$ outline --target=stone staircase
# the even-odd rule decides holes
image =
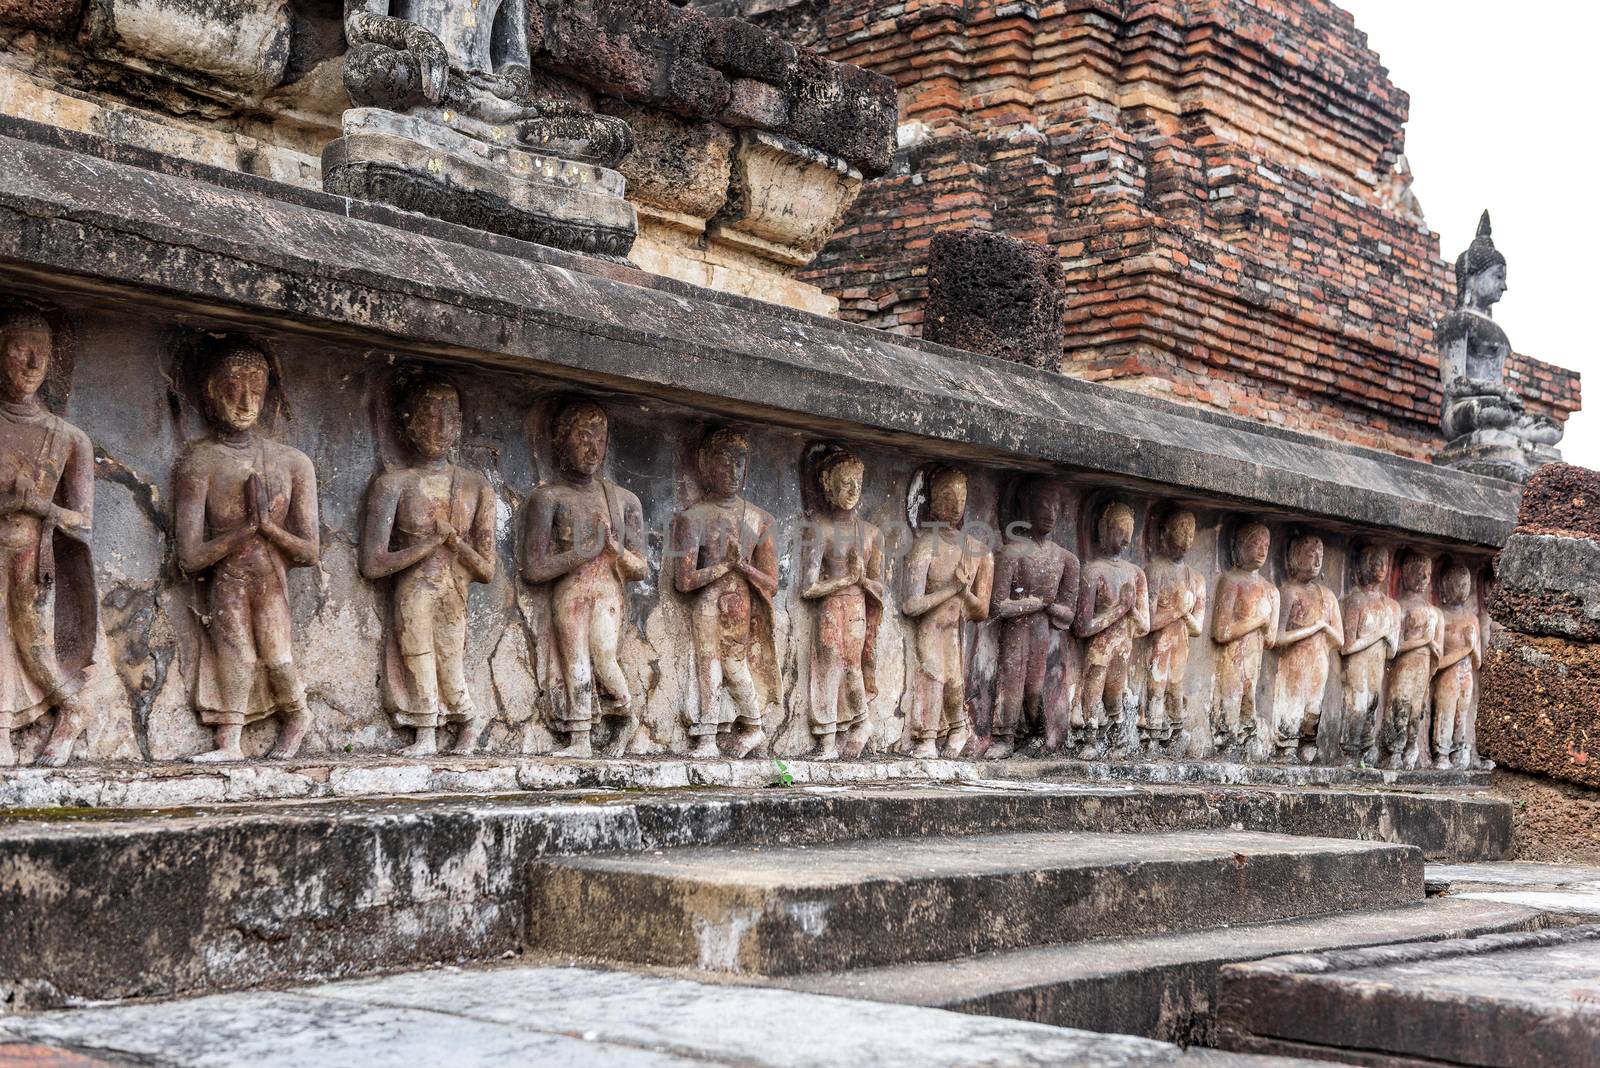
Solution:
[[[1218,969],[1228,964],[1286,954],[1534,929],[1544,922],[1537,910],[1513,904],[1425,897],[1422,852],[1413,846],[1226,830],[1120,833],[1042,831],[943,838],[869,839],[806,847],[743,846],[550,859],[534,865],[528,945],[546,958],[667,967],[687,975],[1199,1044],[1211,1041]]]

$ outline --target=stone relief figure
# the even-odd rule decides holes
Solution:
[[[558,477],[535,488],[530,496],[522,550],[522,574],[527,584],[550,587],[553,628],[563,683],[556,729],[567,736],[567,744],[556,756],[585,758],[593,755],[591,733],[596,717],[597,687],[614,702],[614,716],[622,720],[606,755],[623,756],[637,722],[635,700],[618,658],[624,623],[625,586],[648,577],[642,510],[638,497],[601,475],[608,446],[608,417],[597,404],[575,401],[561,410],[554,420],[552,437]]]
[[[1082,694],[1084,725],[1089,733],[1079,756],[1087,760],[1109,750],[1113,758],[1127,755],[1129,748],[1127,710],[1132,698],[1128,678],[1135,640],[1149,633],[1151,623],[1147,579],[1143,570],[1126,558],[1134,535],[1135,518],[1131,508],[1120,502],[1110,502],[1101,510],[1096,527],[1096,538],[1101,555],[1083,565],[1073,632],[1086,640]]]
[[[470,695],[465,668],[469,585],[492,581],[495,573],[495,496],[485,476],[457,466],[447,458],[461,436],[460,398],[454,386],[442,379],[424,378],[405,384],[398,406],[398,427],[413,461],[380,474],[367,491],[360,551],[360,571],[369,580],[393,579],[390,592],[391,613],[386,635],[382,689],[397,726],[414,729],[414,742],[401,751],[405,756],[427,756],[437,752],[437,729],[450,723],[459,725],[452,753],[472,753],[485,725]]]
[[[1436,767],[1463,769],[1475,766],[1471,745],[1477,708],[1476,675],[1482,660],[1482,636],[1477,612],[1471,601],[1473,591],[1472,574],[1466,567],[1456,564],[1447,569],[1440,584],[1440,597],[1443,604],[1442,649],[1433,680],[1434,717],[1433,748]]]
[[[1250,742],[1256,732],[1256,693],[1264,651],[1274,645],[1281,601],[1277,588],[1259,572],[1269,559],[1271,536],[1267,526],[1252,521],[1239,528],[1232,540],[1233,566],[1217,579],[1212,638],[1219,645],[1212,708],[1212,722],[1216,747],[1225,756],[1236,759]]]
[[[986,546],[960,529],[966,513],[967,479],[958,469],[940,466],[929,472],[926,520],[915,535],[906,562],[902,614],[915,621],[914,661],[910,677],[912,756],[927,758],[958,755],[970,739],[965,706],[965,623],[988,617],[994,577],[994,558]]]
[[[864,484],[865,466],[852,452],[830,446],[813,465],[822,500],[803,531],[800,555],[800,597],[815,605],[815,630],[810,659],[811,730],[816,739],[813,759],[836,760],[841,754],[838,733],[845,733],[843,756],[859,757],[868,743],[868,699],[876,694],[877,637],[885,599],[883,538],[878,529],[857,516]]]
[[[1059,487],[1046,478],[1031,478],[1018,487],[1017,498],[1027,517],[1027,530],[1019,536],[1009,538],[996,557],[989,615],[999,622],[999,656],[996,706],[987,759],[1004,759],[1016,751],[1020,731],[1043,732],[1045,750],[1054,751],[1065,739],[1055,736],[1062,726],[1045,721],[1045,690],[1049,657],[1054,645],[1070,632],[1075,615],[1080,566],[1077,557],[1051,539],[1061,511]]]
[[[0,644],[0,768],[17,762],[11,734],[54,710],[56,716],[37,763],[54,768],[65,764],[84,725],[86,711],[80,697],[97,639],[97,599],[90,550],[94,485],[94,451],[88,435],[47,409],[38,395],[49,374],[58,339],[57,330],[42,312],[16,307],[0,315],[0,590],[6,625]]]
[[[676,515],[672,529],[673,579],[677,591],[692,598],[691,617],[698,702],[689,715],[694,757],[718,757],[718,735],[728,729],[720,714],[724,691],[731,697],[735,710],[732,754],[736,758],[746,757],[765,741],[762,719],[763,708],[751,664],[760,651],[752,648],[758,637],[770,647],[772,636],[771,601],[778,588],[778,563],[773,534],[774,517],[741,497],[745,485],[750,446],[745,435],[727,427],[710,433],[698,448],[697,459],[703,499]],[[776,672],[768,672],[768,693],[776,698]]]
[[[188,446],[174,475],[178,565],[194,579],[201,624],[193,700],[203,723],[215,729],[216,748],[193,758],[197,763],[244,760],[241,738],[244,725],[275,714],[283,719],[271,757],[284,760],[297,754],[311,723],[304,689],[292,658],[293,630],[286,574],[289,568],[315,566],[319,559],[317,486],[313,464],[303,452],[266,438],[257,425],[276,374],[264,352],[248,340],[229,339],[217,345],[204,372],[201,393],[211,435]]]
[[[1184,722],[1184,686],[1187,676],[1191,639],[1202,634],[1207,600],[1206,580],[1198,570],[1184,562],[1196,538],[1196,520],[1193,512],[1175,509],[1166,516],[1160,528],[1159,549],[1146,569],[1152,607],[1148,673],[1149,689],[1144,712],[1139,725],[1142,745],[1153,753],[1171,746],[1174,736]]]
[[[1292,538],[1287,555],[1288,581],[1280,587],[1281,617],[1279,630],[1273,644],[1279,651],[1274,687],[1275,756],[1283,761],[1297,757],[1303,765],[1315,763],[1318,751],[1318,734],[1329,675],[1329,654],[1345,644],[1344,626],[1338,598],[1320,580],[1325,550],[1321,537],[1307,534]]]
[[[1389,661],[1394,657],[1399,645],[1401,613],[1399,604],[1386,592],[1390,566],[1388,550],[1376,545],[1368,545],[1359,552],[1356,567],[1356,588],[1346,595],[1341,606],[1347,634],[1343,648],[1343,726],[1340,745],[1348,764],[1375,764],[1378,758],[1376,721]]]
[[[467,125],[468,134],[495,142],[494,128],[507,127],[516,142],[535,148],[578,142],[584,155],[611,164],[632,149],[632,133],[622,120],[585,111],[573,104],[539,92],[534,84],[526,38],[528,11],[523,0],[464,5],[441,0],[396,4],[388,0],[345,0],[345,34],[350,47],[344,59],[344,84],[354,104],[415,112],[460,130],[459,115],[487,125],[488,131]]]
[[[1385,728],[1388,767],[1413,769],[1428,762],[1428,719],[1435,665],[1443,653],[1443,616],[1431,600],[1433,567],[1431,558],[1419,552],[1410,553],[1401,565],[1400,629],[1388,683],[1388,714]]]
[[[1554,419],[1526,413],[1523,399],[1505,383],[1505,364],[1512,351],[1505,331],[1492,319],[1492,308],[1506,293],[1506,260],[1494,245],[1489,214],[1484,212],[1474,241],[1456,262],[1457,306],[1439,323],[1440,369],[1444,396],[1441,427],[1447,444],[1437,457],[1435,463],[1522,482],[1539,466],[1561,459],[1556,447],[1564,431]]]

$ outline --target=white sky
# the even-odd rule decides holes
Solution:
[[[1594,198],[1596,72],[1600,65],[1600,4],[1592,0],[1533,0],[1524,5],[1492,0],[1335,0],[1352,13],[1399,88],[1411,95],[1406,151],[1415,177],[1414,190],[1449,262],[1470,243],[1482,209],[1491,210],[1497,247],[1508,258],[1509,292],[1494,311],[1518,352],[1584,373],[1585,409],[1570,421],[1562,448],[1566,460],[1600,469],[1600,347],[1593,324],[1600,324],[1595,258],[1600,256],[1600,210]]]

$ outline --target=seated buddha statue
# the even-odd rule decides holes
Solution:
[[[1564,434],[1561,425],[1549,417],[1527,413],[1523,400],[1505,383],[1505,367],[1512,350],[1506,333],[1492,318],[1492,308],[1507,291],[1506,260],[1494,245],[1489,214],[1484,212],[1474,242],[1457,260],[1458,306],[1443,318],[1437,331],[1443,401],[1441,426],[1447,444],[1434,462],[1447,466],[1522,482],[1538,467],[1561,458],[1554,447]]]

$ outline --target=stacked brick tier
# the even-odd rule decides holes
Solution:
[[[811,0],[753,16],[838,60],[887,74],[900,88],[903,151],[891,176],[868,185],[809,277],[840,298],[843,317],[906,333],[922,330],[928,243],[939,229],[977,227],[1055,246],[1065,272],[1063,370],[1411,456],[1428,457],[1441,445],[1434,325],[1453,300],[1453,276],[1408,189],[1402,154],[1407,104],[1346,12],[1322,0],[1068,1],[1047,4],[905,0]],[[1533,410],[1564,418],[1578,407],[1577,374],[1521,358],[1510,373]]]

